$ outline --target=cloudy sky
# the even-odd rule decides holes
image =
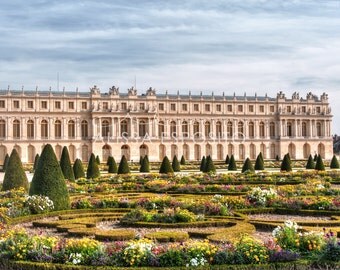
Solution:
[[[309,90],[319,95],[324,91],[329,93],[334,115],[340,114],[340,19],[340,0],[223,0],[175,0],[167,1],[119,0],[73,1],[65,0],[13,0],[0,2],[0,88],[21,89],[22,84],[27,89],[35,89],[36,84],[40,89],[57,88],[57,75],[59,71],[60,87],[66,86],[66,90],[74,90],[77,86],[82,91],[88,91],[89,87],[95,84],[105,91],[112,85],[119,86],[122,92],[134,84],[135,76],[140,93],[151,85],[159,92],[175,92],[179,89],[182,93],[202,91],[231,94],[235,93],[243,95],[244,91],[249,95],[268,93],[272,97],[281,89],[289,96],[296,90],[304,97]],[[340,134],[340,116],[335,116],[333,132]]]

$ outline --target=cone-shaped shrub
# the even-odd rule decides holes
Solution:
[[[291,158],[289,153],[286,154],[288,159],[291,165],[292,161],[291,163]]]
[[[117,173],[118,170],[117,165],[114,158],[111,156],[109,156],[108,159],[107,164],[108,162],[108,173]]]
[[[234,155],[231,155],[228,166],[228,170],[231,171],[236,171],[237,169],[236,161],[235,160]]]
[[[4,179],[3,182],[2,190],[9,190],[22,187],[27,191],[28,191],[29,185],[27,177],[24,170],[19,156],[16,150],[14,148],[11,153],[5,173]]]
[[[264,170],[264,163],[263,158],[261,152],[260,153],[257,157],[255,164],[255,170]]]
[[[330,164],[330,168],[333,169],[339,169],[339,164],[338,160],[334,154]]]
[[[37,166],[39,158],[39,154],[36,154],[33,167],[33,170],[35,170]]]
[[[206,164],[204,169],[203,172],[207,173],[212,172],[216,172],[216,168],[215,167],[212,159],[210,155],[206,158]]]
[[[314,162],[316,162],[318,157],[318,155],[316,153],[314,156]]]
[[[90,159],[88,163],[87,171],[86,176],[87,179],[91,179],[98,178],[100,175],[99,167],[94,154],[92,153],[90,157]]]
[[[286,154],[283,159],[282,163],[281,164],[281,171],[285,171],[288,172],[292,171],[291,164],[289,157],[289,156],[290,155]]]
[[[227,164],[228,165],[230,160],[229,155],[227,155],[225,160],[225,164]]]
[[[186,163],[186,161],[183,154],[180,161],[180,165],[185,165]]]
[[[280,159],[278,155],[276,155],[276,161],[280,161]]]
[[[139,165],[141,166],[143,161],[143,157],[141,156],[140,155]]]
[[[148,156],[146,154],[143,159],[142,157],[142,160],[140,168],[140,172],[150,172],[150,168]]]
[[[164,174],[168,174],[173,173],[173,169],[167,156],[166,155],[163,159],[163,160],[160,167],[159,173]]]
[[[128,162],[125,156],[126,155],[123,155],[119,164],[118,170],[118,174],[126,174],[130,173],[130,170]]]
[[[60,166],[61,168],[65,179],[67,179],[74,182],[75,178],[71,163],[68,150],[66,146],[63,147],[61,158],[60,161]]]
[[[242,173],[247,172],[245,171],[249,171],[253,172],[254,170],[253,166],[249,158],[247,158],[244,163],[242,169]]]
[[[80,159],[76,159],[73,166],[73,170],[75,178],[76,179],[82,178],[85,177],[85,173],[84,170],[83,165]]]
[[[325,168],[321,155],[319,154],[317,158],[316,164],[315,166],[315,170],[322,171],[326,170],[325,169]]]
[[[200,171],[202,171],[203,172],[206,166],[206,159],[204,155],[201,160],[200,167]]]
[[[174,172],[180,172],[180,164],[178,160],[176,155],[174,155],[172,162],[172,167]]]
[[[5,172],[8,165],[9,160],[9,156],[10,155],[6,154],[3,165],[3,171]]]
[[[96,162],[99,166],[101,162],[99,156],[97,155],[95,159]]]
[[[306,169],[315,169],[315,165],[314,160],[311,154],[310,154],[306,165]]]
[[[263,162],[264,160],[263,155],[261,151],[258,156],[262,159]]]
[[[29,192],[30,195],[40,195],[47,196],[53,201],[54,205],[54,210],[62,210],[70,208],[70,202],[68,190],[65,181],[63,174],[58,161],[51,145],[47,144],[44,148],[39,159],[37,167],[32,180]]]

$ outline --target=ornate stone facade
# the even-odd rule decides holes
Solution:
[[[119,89],[113,86],[108,93],[101,93],[99,88],[95,86],[88,92],[76,92],[28,91],[18,91],[6,90],[0,91],[0,165],[6,154],[16,147],[24,162],[33,162],[35,154],[40,152],[44,145],[50,143],[59,157],[63,146],[68,146],[71,159],[79,158],[86,162],[91,152],[99,155],[104,162],[112,154],[118,162],[124,153],[129,160],[138,161],[140,156],[148,153],[150,161],[160,161],[165,154],[172,158],[175,154],[180,158],[183,154],[186,160],[200,160],[203,155],[211,155],[215,161],[225,159],[226,155],[234,154],[236,159],[242,160],[248,157],[255,159],[260,150],[266,159],[281,158],[288,151],[293,159],[305,159],[311,154],[319,153],[326,159],[332,158],[332,117],[327,94],[318,97],[309,92],[305,98],[300,97],[298,93],[294,93],[291,98],[286,98],[284,93],[279,92],[276,97],[261,96],[211,95],[171,94],[157,94],[151,87],[143,95],[138,95],[136,89],[132,88],[126,93],[120,93]]]

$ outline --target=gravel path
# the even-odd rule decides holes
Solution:
[[[248,215],[249,218],[253,220],[258,220],[277,221],[281,221],[290,220],[298,222],[299,221],[324,221],[331,220],[331,218],[330,217],[320,216],[307,216],[291,215],[287,215],[267,214],[251,214],[253,215]]]

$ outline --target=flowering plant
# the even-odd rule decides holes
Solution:
[[[278,245],[285,249],[298,250],[300,244],[298,231],[299,227],[296,222],[290,221],[292,220],[287,220],[282,227],[280,226],[277,227],[273,230],[272,235]]]
[[[262,189],[259,187],[255,187],[249,192],[247,198],[249,201],[251,203],[258,206],[266,206],[269,200],[275,199],[277,196],[277,191],[271,188],[267,190],[268,189]]]
[[[36,195],[32,195],[34,196],[28,196],[26,197],[25,206],[29,208],[31,213],[34,214],[45,213],[53,210],[54,209],[54,205],[53,201],[46,196]]]
[[[137,240],[129,241],[123,251],[123,258],[127,265],[132,266],[140,266],[145,264],[148,256],[151,255],[152,249],[154,245],[154,244],[151,240],[145,239],[141,239],[143,240]]]
[[[268,262],[269,260],[269,255],[268,250],[265,246],[265,245],[247,235],[243,235],[245,236],[242,236],[238,243],[236,243],[235,250],[235,256],[239,263],[250,264],[263,264]]]

